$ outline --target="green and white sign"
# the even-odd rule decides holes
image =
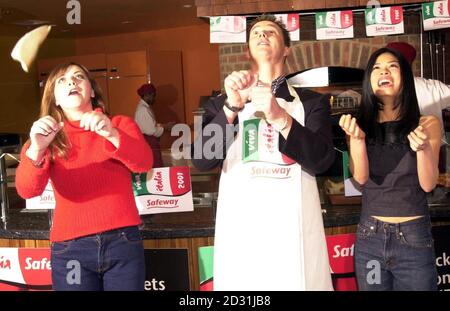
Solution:
[[[443,1],[439,1],[427,3],[423,3],[422,6],[423,25],[425,31],[450,27],[450,15],[449,10],[450,12],[449,4],[448,0]]]
[[[217,16],[215,17],[210,17],[210,43],[246,43],[246,16]]]
[[[346,38],[354,38],[353,23],[353,15],[351,10],[347,11],[342,11],[322,12],[316,13],[315,17],[316,23],[316,36],[317,40],[339,39]]]
[[[176,212],[180,212],[193,211],[192,186],[191,188],[190,168],[187,166],[172,167],[154,168],[145,173],[132,173],[132,185],[137,207],[140,214],[150,214]]]
[[[365,9],[365,16],[366,32],[367,36],[380,36],[398,34],[404,34],[404,29],[403,8],[400,6],[395,6],[393,7],[377,8],[373,8]]]
[[[291,41],[299,41],[300,39],[300,25],[299,14],[275,14],[275,17],[279,20],[285,25],[287,30],[288,30]]]

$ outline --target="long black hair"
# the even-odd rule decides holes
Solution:
[[[400,68],[400,73],[402,82],[398,97],[394,104],[394,108],[399,108],[398,120],[400,124],[398,127],[402,129],[400,135],[406,135],[418,126],[420,117],[420,113],[414,83],[414,77],[410,65],[402,55],[395,50],[388,48],[380,48],[373,53],[370,57],[364,74],[361,105],[357,116],[358,124],[366,134],[368,138],[373,138],[375,134],[374,131],[379,115],[379,111],[383,109],[383,104],[374,93],[371,84],[371,73],[378,57],[384,53],[390,53],[398,60]]]

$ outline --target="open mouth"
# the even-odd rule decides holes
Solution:
[[[380,79],[378,82],[378,86],[381,87],[388,87],[393,85],[393,84],[392,80],[388,79],[383,78],[385,79]]]
[[[75,95],[80,95],[80,94],[79,90],[73,89],[75,90],[71,90],[68,95],[70,96]]]

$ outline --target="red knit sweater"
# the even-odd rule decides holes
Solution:
[[[25,154],[30,144],[23,146],[21,157],[21,162],[16,171],[16,185],[19,195],[25,198],[41,195],[50,177],[55,194],[56,204],[50,236],[50,241],[62,241],[127,226],[137,225],[141,223],[133,195],[131,179],[131,172],[144,172],[150,170],[153,162],[152,153],[137,125],[132,119],[122,116],[112,117],[112,124],[119,132],[119,147],[115,148],[111,143],[94,132],[86,131],[79,127],[79,122],[65,122],[64,129],[72,146],[66,159],[57,158],[52,162],[47,151],[43,167],[37,168]]]

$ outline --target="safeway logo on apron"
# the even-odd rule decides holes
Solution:
[[[279,133],[274,128],[263,119],[256,118],[243,121],[243,132],[242,161],[243,163],[254,162],[264,162],[282,165],[290,165],[296,163],[292,159],[280,152],[279,153],[278,147]],[[290,169],[282,167],[269,167],[259,166],[251,169],[251,177],[262,177],[285,178],[289,177]]]

